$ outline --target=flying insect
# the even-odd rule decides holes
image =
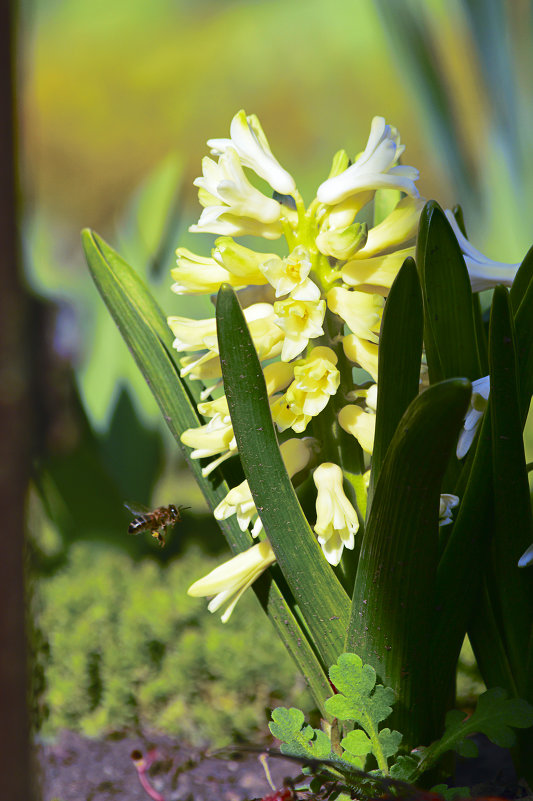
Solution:
[[[157,538],[162,548],[165,544],[164,536],[168,527],[181,520],[181,512],[190,507],[176,506],[173,504],[166,506],[161,506],[154,509],[150,509],[141,504],[135,503],[125,502],[124,505],[132,514],[136,515],[129,525],[128,529],[128,533],[134,535],[138,534],[144,531],[150,531],[153,537]]]

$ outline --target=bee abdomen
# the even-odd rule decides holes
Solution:
[[[144,529],[145,525],[145,521],[143,517],[139,516],[134,519],[130,524],[128,528],[128,534],[134,534],[138,533]]]

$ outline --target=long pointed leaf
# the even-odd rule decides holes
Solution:
[[[421,213],[416,259],[420,274],[424,304],[424,337],[430,381],[434,382],[457,376],[464,376],[472,380],[481,377],[481,372],[476,346],[476,335],[472,304],[472,295],[468,273],[461,251],[452,229],[441,208],[435,201],[429,201]]]
[[[524,258],[518,270],[510,290],[510,299],[514,312],[516,313],[528,290],[533,279],[533,245]]]
[[[518,567],[518,559],[533,540],[533,520],[523,441],[513,329],[507,290],[503,287],[497,287],[494,292],[491,319],[490,339],[492,448],[495,519],[493,550],[495,584],[493,588],[498,599],[503,623],[503,635],[506,640],[513,672],[522,698],[526,685],[526,644],[529,638],[533,621],[533,573]]]
[[[217,296],[217,328],[225,391],[243,468],[267,535],[275,552],[278,562],[326,665],[331,665],[342,651],[349,611],[348,597],[324,557],[316,539],[303,513],[281,457],[271,416],[263,372],[236,296],[231,287],[223,284]]]
[[[470,397],[471,387],[467,379],[451,379],[431,387],[412,402],[402,418],[386,455],[376,489],[362,544],[353,598],[352,611],[347,640],[347,650],[354,651],[374,667],[384,682],[395,690],[401,701],[394,713],[394,721],[389,724],[402,731],[408,744],[429,742],[437,733],[431,729],[432,723],[426,707],[429,689],[428,678],[428,643],[434,623],[434,585],[438,555],[438,516],[441,481]]]
[[[519,287],[515,294],[510,297],[516,301],[513,305],[516,310],[514,318],[516,337],[516,352],[520,379],[519,384],[520,406],[522,424],[524,427],[527,416],[533,391],[533,252],[529,251],[518,273]]]
[[[422,299],[416,266],[412,258],[407,258],[402,266],[391,288],[384,310],[380,336],[378,371],[379,376],[375,434],[372,458],[372,469],[369,494],[371,498],[381,470],[381,466],[393,435],[402,416],[409,404],[417,395],[419,390],[423,329],[423,318]]]

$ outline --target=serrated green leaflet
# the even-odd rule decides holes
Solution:
[[[190,459],[189,452],[180,442],[180,435],[186,428],[198,426],[200,422],[185,385],[179,374],[179,368],[172,345],[173,338],[164,315],[144,283],[130,266],[96,234],[87,230],[82,233],[83,245],[90,270],[97,287],[158,403],[167,424],[181,448],[190,468],[197,480],[209,506],[213,510],[227,493],[229,488],[224,480],[213,481],[202,477],[200,461]],[[287,648],[304,674],[310,681],[310,687],[320,709],[330,690],[327,678],[313,651],[305,634],[275,582],[266,575],[254,584],[255,591]],[[237,553],[250,547],[253,541],[249,534],[240,530],[235,519],[231,518],[219,523],[233,552]]]
[[[272,721],[269,725],[271,733],[282,742],[281,749],[282,753],[316,759],[327,759],[332,756],[331,749],[331,743],[325,731],[315,729],[305,723],[303,712],[296,708],[277,707],[272,713]]]
[[[434,586],[438,554],[438,516],[440,492],[450,489],[440,485],[470,398],[471,388],[467,379],[452,379],[432,386],[413,401],[402,418],[385,457],[363,538],[353,597],[352,611],[346,649],[355,652],[375,668],[384,683],[392,687],[403,703],[400,709],[394,711],[394,726],[402,731],[408,742],[427,742],[435,737],[426,705],[429,692],[428,679],[429,668],[427,643],[434,625]]]
[[[380,338],[378,370],[379,376],[375,432],[369,497],[372,497],[386,452],[398,424],[408,405],[419,392],[420,364],[422,350],[423,318],[422,300],[417,272],[413,259],[409,258],[404,263],[391,288],[384,310]]]
[[[441,208],[435,201],[429,201],[421,213],[416,258],[417,266],[420,273],[424,306],[424,337],[430,382],[435,382],[455,376],[464,376],[472,380],[480,377],[481,373],[476,346],[476,329],[473,315],[472,296],[469,277],[461,251],[452,229]]]
[[[303,513],[282,460],[271,416],[263,372],[235,293],[229,285],[222,285],[217,298],[217,330],[225,391],[242,464],[258,511],[281,568],[315,642],[325,665],[331,664],[342,650],[349,613],[349,599],[323,555],[319,545]]]
[[[353,756],[362,757],[371,752],[375,757],[379,767],[386,774],[388,770],[387,758],[396,753],[403,736],[399,733],[385,729],[380,732],[378,724],[391,714],[395,694],[391,689],[376,684],[376,671],[369,665],[364,665],[360,657],[353,653],[345,653],[340,655],[337,663],[331,666],[329,673],[332,682],[338,692],[326,701],[326,708],[330,714],[342,721],[352,721],[359,725],[366,735],[366,739],[361,732],[350,732],[340,744]]]

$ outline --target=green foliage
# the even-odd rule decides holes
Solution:
[[[515,734],[511,728],[527,728],[533,724],[533,707],[521,698],[507,698],[507,692],[501,688],[491,688],[480,696],[474,713],[467,718],[458,710],[452,710],[447,714],[445,731],[443,737],[427,749],[422,760],[421,765],[430,760],[434,762],[442,753],[453,748],[462,756],[473,757],[478,753],[476,743],[465,738],[474,733],[483,733],[494,743],[502,747],[511,747],[515,742]]]
[[[191,579],[212,569],[216,560],[201,555],[194,547],[165,567],[151,560],[135,561],[123,554],[85,544],[72,546],[69,563],[54,577],[41,579],[36,589],[36,622],[49,646],[40,659],[46,662],[46,685],[43,701],[49,712],[42,729],[43,736],[53,736],[62,728],[70,728],[91,736],[139,724],[195,742],[205,741],[221,745],[236,739],[257,740],[264,724],[264,711],[281,698],[311,707],[302,684],[295,680],[293,666],[251,593],[241,600],[242,614],[221,627],[219,618],[206,614],[204,607],[185,593]],[[245,662],[242,658],[243,642],[254,656]]]
[[[360,657],[352,653],[344,653],[329,670],[330,679],[338,692],[326,701],[326,709],[331,715],[344,722],[354,723],[361,728],[351,730],[341,741],[342,756],[335,755],[329,738],[325,733],[305,724],[301,710],[278,708],[272,713],[271,733],[282,741],[282,753],[321,761],[326,765],[331,765],[343,775],[348,783],[352,777],[352,766],[363,771],[368,755],[373,754],[378,764],[378,775],[413,782],[436,764],[443,754],[453,749],[466,758],[477,756],[477,745],[468,737],[475,733],[485,734],[491,741],[502,747],[511,747],[515,742],[515,734],[511,728],[527,728],[533,724],[533,707],[524,700],[516,698],[508,699],[506,690],[494,688],[480,695],[475,712],[470,717],[458,710],[450,710],[447,715],[444,735],[428,747],[420,747],[410,754],[398,754],[389,770],[387,760],[397,755],[403,735],[387,728],[379,731],[377,725],[391,714],[394,692],[389,688],[376,684],[376,673],[370,665],[364,665]]]
[[[360,728],[347,733],[340,743],[343,750],[341,759],[334,753],[330,739],[324,732],[305,724],[303,713],[297,709],[278,708],[272,713],[271,733],[282,742],[281,751],[286,754],[322,760],[334,760],[340,771],[349,772],[352,766],[363,770],[368,755],[373,754],[383,775],[388,775],[387,759],[397,753],[402,737],[400,733],[387,728],[380,731],[378,724],[389,716],[392,711],[391,705],[394,700],[394,691],[376,683],[376,671],[369,665],[363,665],[362,660],[355,653],[344,653],[339,656],[338,662],[330,668],[329,677],[338,692],[326,701],[326,711],[339,720],[357,724]]]
[[[387,773],[387,758],[396,754],[402,738],[401,733],[387,729],[378,732],[378,724],[391,714],[395,695],[392,689],[376,684],[376,671],[369,665],[363,665],[361,658],[354,653],[345,653],[340,656],[337,663],[330,668],[329,675],[338,693],[326,701],[326,708],[330,714],[343,721],[352,721],[360,726],[361,730],[350,732],[340,743],[360,768],[364,766],[364,757],[373,753],[380,768]]]
[[[272,721],[269,725],[271,733],[282,742],[281,749],[282,753],[297,756],[318,759],[327,759],[332,756],[331,743],[327,734],[323,731],[315,729],[304,723],[304,715],[302,711],[296,708],[289,708],[279,707],[272,711]]]

